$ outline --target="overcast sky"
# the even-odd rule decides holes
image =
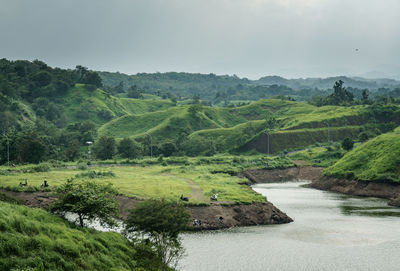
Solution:
[[[266,75],[279,75],[290,78],[307,77],[322,77],[338,75],[359,75],[371,77],[395,77],[400,79],[400,0],[63,0],[0,0],[0,57],[11,59],[40,59],[52,66],[72,68],[79,64],[95,70],[117,71],[125,73],[179,71],[236,75],[253,79]]]

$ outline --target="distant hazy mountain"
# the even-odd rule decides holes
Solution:
[[[368,89],[372,91],[377,90],[384,87],[387,88],[395,88],[400,87],[400,81],[385,78],[381,79],[368,79],[360,77],[352,77],[342,76],[323,78],[310,78],[288,79],[278,76],[265,76],[253,82],[262,85],[274,85],[272,84],[285,85],[294,89],[314,88],[325,89],[331,89],[335,82],[336,81],[340,80],[344,81],[344,85],[348,87],[364,89]]]
[[[120,73],[104,72],[99,72],[104,84],[109,91],[115,95],[122,92],[127,92],[130,87],[134,85],[143,92],[157,95],[170,97],[172,95],[184,98],[191,98],[197,94],[202,100],[213,101],[214,105],[220,102],[244,100],[256,100],[283,95],[289,96],[299,101],[307,100],[315,96],[325,96],[332,92],[335,82],[339,80],[343,81],[345,87],[350,89],[357,98],[360,98],[363,89],[367,89],[374,94],[386,95],[400,88],[400,81],[392,79],[370,79],[359,77],[340,76],[324,78],[308,78],[288,79],[278,76],[266,76],[256,80],[250,80],[246,78],[240,78],[236,76],[223,75],[176,72],[160,73],[140,73],[133,75],[128,75]],[[386,88],[384,91],[380,88]]]

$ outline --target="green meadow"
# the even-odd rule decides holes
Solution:
[[[252,190],[244,184],[247,180],[232,175],[250,168],[283,168],[295,165],[288,158],[280,157],[268,157],[260,155],[252,156],[220,156],[191,158],[175,157],[161,159],[150,159],[132,160],[125,164],[111,165],[116,161],[104,161],[100,164],[89,168],[70,164],[69,168],[63,167],[52,168],[45,172],[35,172],[35,167],[30,166],[18,167],[13,170],[5,170],[5,167],[0,168],[0,187],[10,190],[19,191],[40,191],[42,181],[46,178],[50,185],[50,189],[59,185],[72,178],[86,179],[93,178],[96,182],[111,183],[118,189],[121,194],[142,199],[149,198],[165,198],[171,200],[177,200],[182,194],[190,199],[189,204],[210,204],[210,196],[219,192],[219,200],[223,203],[230,204],[241,203],[264,202],[265,198]],[[28,179],[28,187],[20,187],[18,182],[23,182]]]

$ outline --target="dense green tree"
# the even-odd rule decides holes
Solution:
[[[119,143],[117,149],[118,147],[118,153],[124,158],[136,158],[140,156],[142,154],[143,150],[143,146],[139,143],[133,140],[128,138],[123,138]]]
[[[159,147],[159,151],[166,157],[170,156],[177,152],[178,150],[176,145],[172,142],[164,142],[166,143],[162,143]]]
[[[84,77],[81,81],[83,83],[87,84],[92,85],[99,88],[102,87],[102,81],[100,77],[97,72],[91,71],[90,71],[86,73]]]
[[[188,227],[190,220],[190,216],[183,205],[176,202],[170,202],[163,199],[161,200],[151,199],[138,204],[135,209],[132,210],[126,222],[126,231],[129,233],[133,233],[140,234],[150,241],[156,254],[159,256],[166,265],[176,266],[177,262],[183,255],[184,249],[179,238],[179,234]]]
[[[87,73],[88,72],[88,68],[80,65],[77,65],[75,69],[75,71],[77,74],[79,79],[78,80],[78,81],[82,81],[82,80]]]
[[[369,102],[369,95],[368,90],[363,90],[362,92],[362,96],[361,100],[363,104],[368,104]]]
[[[37,73],[33,76],[33,80],[39,88],[40,87],[41,87],[49,85],[52,79],[52,77],[50,73],[46,71],[41,71]]]
[[[345,138],[342,142],[342,144],[341,144],[343,149],[347,151],[351,150],[352,149],[354,145],[354,141],[353,140],[349,138]]]
[[[131,86],[128,90],[127,94],[128,98],[133,98],[138,99],[143,97],[140,90],[138,89],[136,85],[132,85],[134,86]]]
[[[56,202],[50,206],[50,210],[55,213],[59,213],[65,215],[66,212],[71,212],[78,215],[77,221],[83,228],[85,220],[90,222],[95,219],[99,221],[101,225],[114,226],[116,223],[112,216],[118,215],[119,211],[119,202],[114,198],[117,194],[117,190],[112,187],[112,184],[103,184],[93,181],[87,181],[79,182],[71,180],[67,180],[67,182],[55,189]]]
[[[341,80],[337,81],[336,80],[334,87],[334,92],[329,96],[328,97],[330,101],[331,104],[336,105],[340,105],[340,104],[348,102],[349,103],[353,101],[354,97],[354,96],[351,92],[347,91],[345,87],[343,85],[344,82]]]
[[[114,137],[102,136],[95,143],[93,147],[93,151],[96,157],[97,158],[102,160],[111,159],[115,153],[116,145]]]
[[[65,149],[65,156],[67,160],[72,161],[78,158],[80,153],[80,145],[81,147],[79,140],[75,138],[76,139],[73,139],[69,140]]]
[[[16,140],[16,158],[21,162],[38,163],[45,159],[47,154],[47,149],[49,146],[39,135],[35,130],[31,129],[19,134]]]
[[[124,82],[122,81],[120,81],[119,84],[114,87],[111,88],[111,93],[115,95],[115,94],[122,93],[123,93],[125,88],[124,87]]]

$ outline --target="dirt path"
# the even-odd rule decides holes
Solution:
[[[192,190],[192,194],[190,198],[190,199],[198,201],[203,201],[208,202],[208,198],[207,198],[203,195],[203,191],[199,185],[197,183],[190,179],[181,177],[173,174],[165,173],[162,175],[166,176],[170,176],[184,181],[189,185]]]

